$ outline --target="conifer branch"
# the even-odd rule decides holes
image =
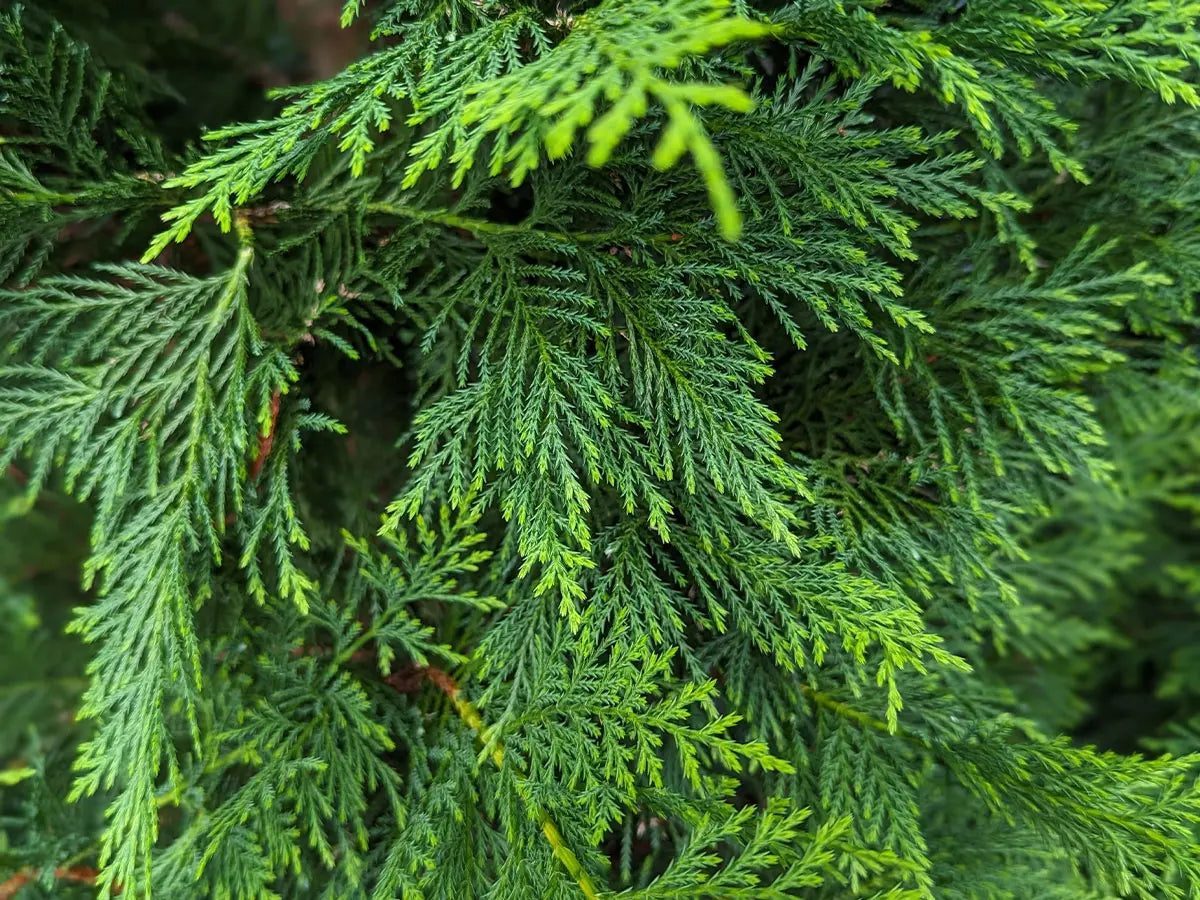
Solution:
[[[213,0],[210,18],[146,15],[142,4],[111,4],[104,22],[63,2],[0,11],[0,561],[0,757],[14,761],[0,793],[1,900],[39,888],[161,898],[548,896],[824,900],[1101,896],[1182,899],[1200,892],[1198,662],[1200,385],[1195,297],[1200,296],[1200,4],[1192,0],[919,0],[599,0],[554,10],[531,0],[344,0],[341,22],[374,27],[373,43],[311,83],[253,98],[246,82],[301,73],[276,20],[233,0]],[[448,674],[459,666],[476,678],[473,698]],[[1158,757],[1108,751],[1110,746],[1151,746]]]
[[[490,749],[490,758],[498,770],[505,766],[505,755],[502,743],[498,740],[485,738],[485,727],[480,713],[473,703],[465,697],[456,681],[444,671],[431,665],[422,669],[424,677],[446,695],[461,719],[484,745]],[[589,900],[599,900],[599,895],[591,879],[565,841],[560,831],[544,809],[525,796],[525,802],[532,806],[542,833],[552,849],[553,853],[578,885],[583,896]],[[518,784],[522,783],[526,776],[518,770],[514,771]]]

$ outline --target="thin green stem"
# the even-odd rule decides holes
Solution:
[[[405,204],[382,202],[376,202],[365,205],[368,213],[409,219],[415,221],[432,223],[467,231],[476,236],[534,234],[558,240],[567,241],[572,240],[572,236],[564,233],[547,231],[537,231],[521,225],[494,222],[487,220],[462,216],[448,212],[425,210]]]
[[[5,190],[0,195],[4,199],[17,204],[40,205],[77,205],[92,195],[88,191],[72,192],[38,191],[17,191]]]
[[[410,220],[465,231],[478,238],[528,235],[563,243],[605,244],[617,242],[621,236],[611,231],[572,233],[536,228],[520,224],[503,223],[461,215],[443,210],[429,210],[403,203],[379,201],[365,204],[365,211],[369,214]],[[73,192],[0,190],[0,198],[19,204],[63,206],[81,205],[93,200],[107,198],[103,191],[91,190]],[[331,204],[313,204],[296,208],[289,204],[272,204],[262,207],[243,207],[235,214],[235,230],[248,229],[250,221],[275,215],[287,209],[307,209],[312,211],[344,212],[350,209],[350,203],[340,202]],[[179,196],[165,191],[159,200],[146,199],[149,205],[171,207],[179,201]],[[678,241],[679,235],[663,233],[650,236],[648,242],[659,244]],[[244,251],[249,241],[240,241]]]
[[[817,706],[856,723],[861,726],[895,736],[920,746],[928,748],[926,741],[902,729],[894,730],[884,721],[862,712],[826,694],[807,685],[801,684],[800,691]]]
[[[354,657],[356,653],[363,649],[367,643],[375,637],[379,630],[377,618],[363,632],[340,653],[331,660],[329,667],[331,673],[342,667]]]
[[[550,845],[554,855],[574,879],[586,900],[599,900],[599,894],[591,879],[547,812],[528,798],[522,789],[522,797],[535,814],[542,834]],[[466,698],[452,678],[439,670],[431,668],[425,670],[428,678],[447,695],[462,721],[472,729],[480,740],[484,740],[484,724],[477,708]],[[505,752],[502,744],[497,741],[492,743],[490,756],[497,769],[503,768],[505,761]],[[510,768],[516,773],[519,790],[527,776],[510,762]]]
[[[615,237],[611,232],[595,233],[571,233],[533,228],[525,225],[493,222],[489,220],[463,216],[443,211],[426,210],[399,203],[376,202],[366,204],[366,213],[404,218],[416,221],[437,224],[466,231],[477,237],[531,235],[566,243],[601,243],[614,241]]]
[[[108,181],[95,183],[91,187],[74,191],[59,191],[46,188],[33,182],[36,188],[29,190],[16,190],[0,187],[0,200],[19,205],[42,206],[79,206],[98,201],[110,201],[133,198],[138,189],[157,184],[161,177],[156,174],[145,173],[137,176],[118,176]],[[148,196],[140,197],[139,201],[151,206],[172,206],[180,200],[176,192],[163,190],[160,199],[151,200]]]

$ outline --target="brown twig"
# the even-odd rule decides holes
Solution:
[[[39,870],[27,868],[20,871],[0,885],[0,900],[11,900],[23,887],[32,882],[39,876]],[[64,866],[55,869],[55,879],[93,885],[97,882],[99,872],[95,869],[85,866]],[[110,892],[117,895],[121,892],[119,886],[114,886]]]
[[[273,446],[280,409],[281,401],[281,393],[278,388],[273,392],[270,402],[270,422],[266,431],[259,436],[257,454],[250,468],[250,480],[256,479],[262,470]]]
[[[291,657],[296,658],[307,656],[328,656],[332,654],[332,648],[322,645],[305,645],[291,649]],[[350,655],[348,662],[363,662],[374,658],[374,651],[364,649],[357,651]]]

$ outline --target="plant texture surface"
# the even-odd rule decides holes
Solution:
[[[354,0],[38,2],[0,5],[0,747],[0,898],[539,900],[1179,900],[1200,897],[1200,329],[1200,3],[1189,0]]]

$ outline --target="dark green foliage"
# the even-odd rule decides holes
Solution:
[[[1200,4],[1181,0],[604,0],[600,2],[348,0],[341,23],[372,38],[340,74],[304,85],[303,54],[272,5],[212,2],[2,5],[0,19],[0,689],[0,897],[629,899],[969,900],[1200,897],[1200,367],[1195,299],[1200,282]]]

